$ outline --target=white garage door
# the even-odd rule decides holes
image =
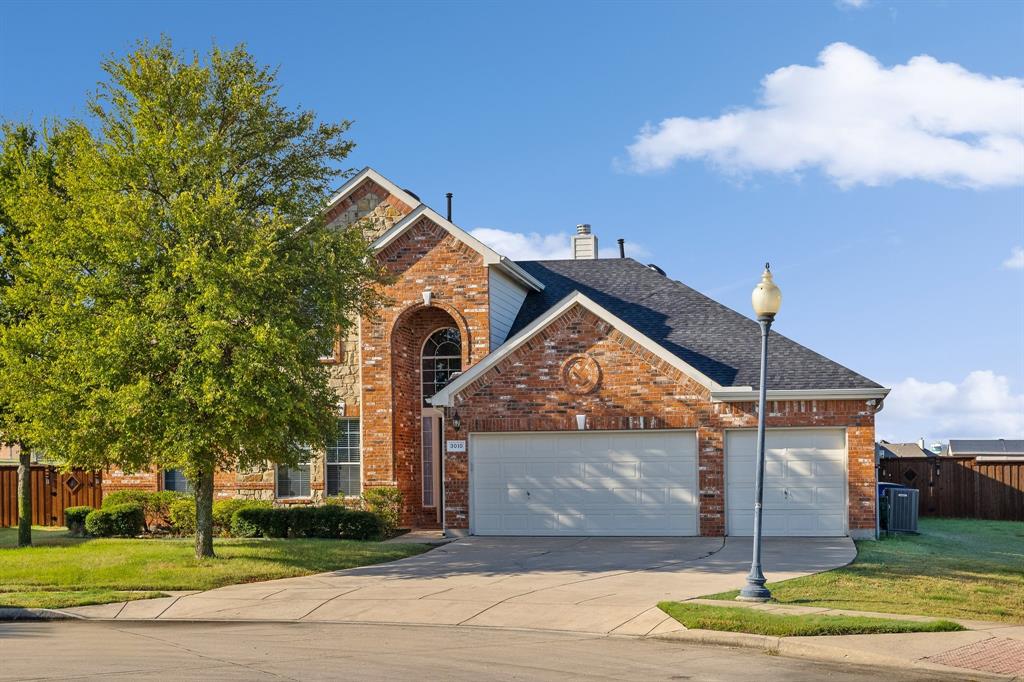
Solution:
[[[696,440],[694,431],[660,431],[656,432],[584,432],[512,434],[473,434],[470,442],[471,532],[481,535],[698,535],[698,500]]]
[[[843,429],[770,430],[766,434],[766,453],[762,522],[763,534],[778,536],[841,536],[847,533],[846,474],[846,433]],[[725,443],[727,488],[726,493],[728,535],[753,535],[753,509],[756,448],[756,431],[727,431]]]

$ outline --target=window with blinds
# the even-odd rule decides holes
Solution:
[[[310,466],[307,461],[296,466],[277,465],[277,497],[284,498],[310,497]]]
[[[326,444],[326,491],[328,495],[358,496],[361,492],[361,463],[359,418],[346,418],[338,420],[338,427],[335,437]]]
[[[191,493],[191,487],[188,481],[180,469],[168,469],[163,472],[163,476],[164,490],[186,493]]]

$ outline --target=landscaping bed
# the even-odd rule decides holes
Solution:
[[[920,535],[898,535],[875,541],[857,541],[857,559],[848,566],[814,575],[768,584],[776,604],[812,606],[890,613],[1024,623],[1024,522],[924,518],[919,521]],[[709,599],[734,599],[738,590],[705,597]],[[771,576],[771,566],[765,566],[766,573]]]
[[[777,614],[744,607],[727,607],[679,602],[662,602],[658,606],[669,615],[689,629],[698,629],[756,634],[770,636],[817,636],[919,632],[943,632],[964,630],[958,623],[942,620],[922,622],[858,616],[804,615]]]
[[[34,547],[16,549],[16,529],[0,529],[0,607],[24,607],[57,608],[159,596],[165,590],[205,590],[232,584],[306,575],[391,561],[428,551],[427,545],[305,538],[289,539],[253,538],[249,539],[217,538],[215,542],[216,559],[197,560],[194,555],[194,541],[190,538],[143,539],[91,539],[70,537],[66,531],[33,529]]]

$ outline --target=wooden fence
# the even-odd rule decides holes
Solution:
[[[32,521],[34,525],[53,526],[64,526],[64,508],[75,506],[85,506],[100,507],[102,499],[101,474],[78,471],[62,474],[54,467],[49,466],[33,465],[31,471],[32,498],[33,502]],[[18,491],[16,466],[0,466],[0,527],[16,526],[18,522]]]
[[[914,458],[882,459],[879,464],[879,481],[897,483],[916,488],[919,492],[919,515],[924,516],[954,517],[984,519],[1024,521],[1024,462],[979,462],[973,458],[946,457],[926,458]]]

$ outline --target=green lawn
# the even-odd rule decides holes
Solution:
[[[215,539],[216,559],[200,561],[194,559],[192,539],[92,539],[70,538],[64,530],[34,529],[34,547],[16,549],[16,529],[0,529],[0,607],[9,606],[55,608],[153,597],[165,590],[202,590],[231,584],[305,575],[396,560],[426,551],[428,546],[415,544],[390,544],[337,540]]]
[[[941,620],[922,622],[906,621],[872,617],[809,615],[782,615],[741,607],[725,607],[701,604],[670,602],[661,602],[659,607],[687,628],[749,633],[772,636],[814,636],[916,632],[942,632],[963,630],[961,626],[953,622]]]
[[[836,570],[768,585],[777,603],[893,613],[1024,623],[1024,523],[1013,522],[926,518],[920,520],[920,535],[900,535],[876,541],[857,541],[858,556],[852,564]],[[707,596],[711,599],[733,599],[738,591]],[[771,565],[765,565],[765,572],[771,577]]]

